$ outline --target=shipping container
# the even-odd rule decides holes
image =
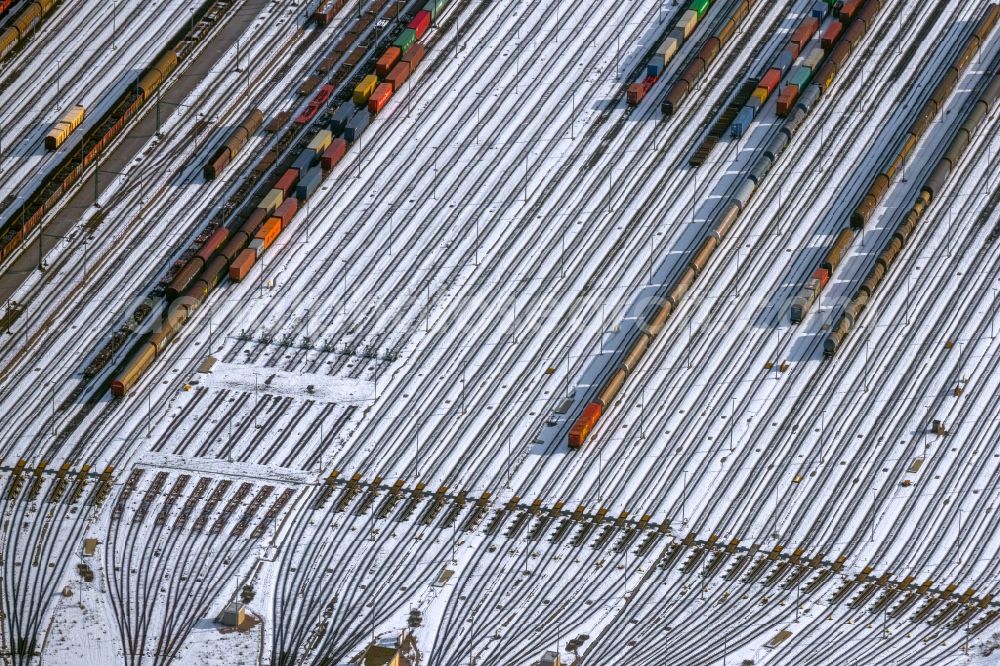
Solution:
[[[282,231],[287,228],[296,213],[298,209],[298,198],[294,196],[290,196],[285,198],[281,205],[274,211],[273,217],[279,220]]]
[[[647,74],[654,76],[660,76],[679,48],[680,44],[676,38],[668,37],[659,45],[655,54],[647,67]]]
[[[820,26],[820,21],[814,17],[810,17],[804,21],[799,26],[793,33],[789,41],[798,45],[801,52],[809,42]]]
[[[393,93],[393,87],[391,83],[385,82],[381,82],[377,87],[368,101],[368,109],[371,114],[376,114],[382,111],[391,98]]]
[[[788,49],[784,49],[775,62],[774,69],[779,70],[781,75],[787,73],[792,66],[797,55]]]
[[[363,132],[368,127],[370,120],[370,114],[366,107],[356,113],[351,119],[345,129],[344,137],[347,141],[352,143],[358,140]]]
[[[255,239],[259,239],[263,241],[263,245],[264,249],[269,248],[281,232],[281,219],[271,216],[264,224],[255,236]]]
[[[689,38],[697,26],[698,22],[698,15],[696,11],[689,9],[682,15],[677,25],[683,30],[683,36],[685,40]]]
[[[820,289],[825,288],[828,282],[829,278],[829,271],[824,268],[817,268],[812,275],[813,278],[819,281]]]
[[[410,73],[410,63],[405,61],[401,61],[394,67],[385,78],[384,82],[391,85],[394,93],[400,91],[403,85],[408,78]]]
[[[281,203],[284,197],[284,193],[279,189],[271,189],[259,204],[259,208],[266,210],[269,213],[273,212]]]
[[[292,163],[292,167],[297,169],[301,177],[305,173],[318,161],[318,153],[314,150],[307,148],[300,153]]]
[[[759,106],[755,106],[755,112],[759,110],[766,102],[769,96],[769,92],[764,87],[757,87],[751,97],[751,100],[748,100],[748,104],[755,99],[759,101]]]
[[[85,107],[81,105],[75,105],[57,122],[45,137],[43,142],[46,149],[52,151],[56,150],[82,122],[85,116]]]
[[[290,167],[274,185],[275,189],[281,190],[284,196],[288,196],[293,190],[298,181],[299,175],[299,170],[294,167]]]
[[[807,54],[802,64],[810,69],[814,74],[816,71],[825,56],[825,51],[820,47],[813,47]]]
[[[417,12],[413,19],[409,23],[407,27],[414,30],[415,34],[415,39],[421,39],[425,33],[429,28],[431,24],[431,13],[425,10],[422,10]]]
[[[321,167],[328,171],[333,169],[346,153],[347,147],[346,141],[342,138],[332,140],[331,144],[321,157]]]
[[[801,89],[808,83],[812,76],[812,72],[808,67],[799,65],[793,68],[788,77],[788,83],[791,85],[796,85]]]
[[[374,91],[378,83],[378,79],[373,73],[364,77],[354,88],[352,98],[353,102],[358,106],[366,105],[370,96]]]
[[[308,145],[308,149],[313,150],[318,154],[323,152],[330,144],[333,138],[332,133],[328,130],[324,129],[319,131],[313,138]]]
[[[423,43],[417,43],[412,45],[409,49],[404,49],[403,55],[401,60],[409,64],[409,73],[411,76],[425,57],[426,50]]]
[[[837,18],[843,23],[848,23],[852,20],[865,0],[845,0],[839,8],[837,12]]]
[[[747,130],[752,122],[754,117],[754,112],[751,108],[744,106],[737,115],[731,126],[731,136],[736,139],[741,138]]]
[[[235,260],[229,264],[229,278],[235,281],[241,281],[246,277],[256,260],[256,253],[251,249],[247,248],[242,250]]]
[[[406,52],[417,40],[417,38],[415,30],[411,28],[407,28],[397,37],[393,44],[401,49],[401,51]]]
[[[705,14],[708,10],[712,0],[693,0],[689,8],[692,10],[696,11],[699,19],[703,18]]]
[[[380,77],[385,77],[399,61],[402,55],[401,49],[396,46],[390,46],[376,62],[376,74]]]
[[[786,117],[791,111],[798,96],[799,87],[794,84],[787,84],[778,97],[777,103],[776,112],[779,117]]]
[[[823,32],[821,36],[821,45],[823,49],[830,50],[836,41],[840,36],[844,25],[838,20],[833,20]]]
[[[348,122],[356,111],[356,107],[352,104],[345,103],[338,107],[332,116],[328,127],[334,135],[338,135],[342,133]]]
[[[823,0],[815,0],[815,1],[811,10],[811,16],[821,20],[826,17],[830,10],[830,6]]]
[[[323,179],[323,174],[320,167],[315,167],[299,180],[300,182],[296,189],[296,197],[301,201],[306,200],[312,196],[321,184]]]
[[[760,80],[758,86],[758,91],[762,88],[766,90],[765,100],[773,92],[780,82],[782,77],[782,73],[779,69],[771,68],[766,73]]]
[[[627,93],[627,103],[631,106],[637,106],[643,99],[646,93],[646,87],[639,81],[628,86]]]

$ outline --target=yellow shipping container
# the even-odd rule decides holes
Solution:
[[[259,207],[264,209],[269,213],[273,212],[283,201],[284,193],[279,189],[273,189],[261,200]]]
[[[365,77],[358,83],[353,92],[353,100],[356,105],[361,106],[367,104],[368,99],[374,91],[378,83],[378,79],[373,73]]]
[[[768,96],[767,89],[762,87],[757,87],[752,95],[753,98],[759,99],[762,107],[767,100]]]
[[[683,30],[685,39],[688,39],[698,25],[698,15],[696,10],[688,9],[682,16],[677,25]]]
[[[329,130],[324,129],[318,132],[309,143],[308,148],[314,150],[318,153],[323,153],[332,142],[333,136]]]

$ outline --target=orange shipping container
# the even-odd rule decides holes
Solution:
[[[264,249],[269,248],[281,231],[281,218],[272,216],[268,219],[257,233],[255,238],[262,240]]]
[[[777,107],[776,112],[779,117],[787,117],[793,108],[798,96],[798,86],[794,84],[788,84],[779,96],[777,103]]]
[[[378,76],[384,78],[393,68],[399,61],[402,53],[399,47],[395,46],[390,46],[376,62],[376,72]]]
[[[256,261],[256,253],[251,249],[248,248],[243,250],[229,266],[229,278],[235,281],[240,281],[244,279]]]
[[[392,96],[393,92],[392,83],[381,82],[377,87],[368,100],[368,108],[371,113],[376,114],[381,112]]]

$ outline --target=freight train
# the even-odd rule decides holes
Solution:
[[[911,124],[900,146],[886,168],[876,175],[862,199],[850,216],[849,226],[840,231],[833,244],[811,277],[796,294],[791,306],[790,317],[793,324],[801,323],[819,296],[851,245],[856,232],[864,227],[886,194],[894,178],[901,170],[934,119],[943,108],[945,102],[953,92],[961,75],[1000,19],[1000,4],[992,4],[987,9],[951,65],[945,72]]]
[[[673,115],[683,100],[702,77],[709,66],[733,36],[740,25],[746,18],[756,0],[741,0],[736,6],[732,15],[712,36],[708,38],[699,51],[668,90],[661,104],[661,111],[666,118]]]
[[[0,60],[4,59],[31,31],[56,4],[58,0],[34,0],[27,4],[11,25],[0,34]],[[0,0],[0,14],[10,6],[9,0],[6,3]]]
[[[176,67],[178,61],[176,53],[171,48],[161,55],[119,98],[107,115],[87,132],[82,141],[69,153],[36,193],[10,216],[0,232],[0,262],[15,253],[25,238],[40,222],[45,215],[57,205],[63,195],[72,188],[84,172],[102,156],[104,149],[116,139],[126,125]]]
[[[300,205],[314,194],[323,180],[345,155],[349,147],[369,125],[371,117],[383,109],[388,100],[424,59],[425,47],[419,40],[430,27],[434,18],[447,6],[447,0],[429,0],[377,61],[376,75],[365,76],[352,90],[351,100],[341,104],[290,165],[273,183],[271,187],[243,222],[232,229],[220,228],[209,237],[201,248],[180,270],[166,288],[165,295],[169,304],[164,318],[156,331],[140,342],[111,383],[112,396],[125,396],[225,276],[235,281],[244,280],[256,262],[290,224]],[[310,102],[303,113],[292,122],[300,124],[312,122],[334,90],[328,91],[322,89]],[[383,82],[377,81],[380,70],[385,73]]]
[[[613,402],[628,378],[635,370],[645,354],[708,264],[715,251],[721,244],[778,158],[788,146],[793,135],[802,125],[818,100],[830,87],[847,58],[856,50],[859,42],[882,6],[882,0],[867,0],[865,19],[859,14],[855,19],[859,29],[845,33],[838,41],[850,39],[846,49],[834,49],[818,70],[818,74],[800,97],[789,116],[747,173],[737,189],[717,216],[710,231],[696,250],[685,268],[662,300],[649,313],[618,366],[613,370],[594,399],[587,404],[568,432],[568,447],[575,449],[581,447],[604,413]]]
[[[978,98],[954,136],[949,146],[922,187],[915,202],[906,216],[900,223],[876,260],[874,265],[856,292],[835,326],[824,341],[824,354],[827,358],[835,355],[869,303],[893,264],[908,242],[926,211],[943,188],[948,178],[969,146],[976,131],[1000,97],[1000,70],[992,74],[989,84]]]

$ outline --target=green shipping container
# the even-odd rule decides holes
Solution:
[[[788,78],[788,83],[796,85],[801,90],[806,86],[811,78],[812,74],[811,70],[805,66],[796,66],[793,69]]]
[[[435,0],[429,0],[423,7],[422,9],[430,13],[432,20],[437,18],[437,5]]]
[[[711,0],[694,0],[689,8],[697,12],[699,20],[703,18],[709,7],[711,3]]]
[[[400,48],[404,52],[416,42],[416,34],[415,30],[411,28],[406,28],[393,43],[396,46]]]

